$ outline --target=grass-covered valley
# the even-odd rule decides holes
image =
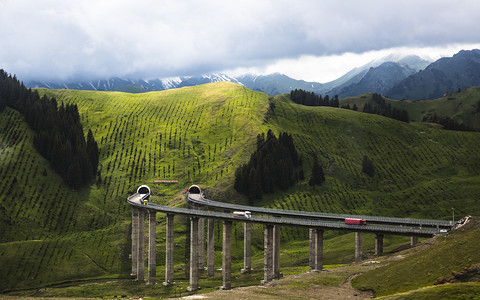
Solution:
[[[447,131],[434,124],[415,122],[406,123],[376,115],[332,107],[308,107],[293,103],[286,94],[272,97],[232,83],[220,82],[200,86],[140,94],[67,90],[38,90],[39,94],[57,98],[58,103],[77,104],[85,132],[92,129],[100,150],[99,176],[94,184],[79,190],[68,188],[33,146],[33,133],[19,112],[8,107],[0,113],[0,227],[0,291],[28,295],[36,293],[37,289],[56,284],[89,280],[125,280],[108,291],[96,291],[73,287],[64,294],[43,294],[47,296],[87,296],[91,297],[140,294],[153,295],[175,293],[162,287],[148,287],[130,280],[129,237],[131,211],[125,200],[141,184],[148,184],[153,191],[152,201],[160,204],[183,205],[182,192],[191,184],[199,184],[211,199],[245,204],[248,200],[233,189],[235,169],[247,162],[254,150],[257,135],[271,130],[276,134],[287,132],[292,135],[296,147],[302,158],[306,178],[287,190],[279,190],[256,201],[255,205],[283,209],[407,217],[450,219],[453,207],[457,216],[480,215],[480,169],[480,132]],[[470,88],[458,94],[429,102],[391,102],[407,110],[413,120],[420,121],[423,115],[434,110],[440,115],[450,107],[464,120],[477,127],[480,123],[477,105],[480,94],[478,88]],[[284,227],[282,231],[281,266],[285,274],[306,271],[308,264],[308,230]],[[239,273],[242,263],[243,243],[241,225],[234,225],[232,245],[234,286],[258,284],[263,275],[263,232],[259,226],[253,228],[254,259],[253,266],[257,271],[243,278]],[[354,253],[353,233],[325,232],[325,265],[330,266],[351,263]],[[186,287],[186,277],[183,265],[185,257],[186,219],[177,217],[175,229],[175,266],[179,287]],[[165,220],[163,215],[157,215],[157,281],[162,281],[165,252]],[[319,188],[307,185],[315,154],[324,169],[326,180]],[[385,239],[385,252],[391,252],[408,244],[408,238],[390,236]],[[204,290],[221,286],[221,271],[214,279],[201,278],[200,285]],[[375,175],[371,178],[362,172],[362,159],[369,156],[375,167]],[[364,250],[367,254],[373,251],[373,236],[365,235]],[[357,103],[368,100],[367,96],[342,99],[340,104]],[[217,247],[216,266],[221,266],[221,242],[217,239]],[[174,184],[152,183],[158,179],[179,180]],[[439,276],[449,276],[454,266],[443,270]],[[479,263],[478,257],[473,257],[472,264]],[[218,237],[221,227],[217,223]]]

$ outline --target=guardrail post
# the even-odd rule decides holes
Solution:
[[[198,230],[198,266],[199,270],[204,270],[205,266],[205,218],[199,218]]]
[[[273,277],[275,278],[279,278],[281,277],[280,268],[280,225],[274,225],[273,228]]]
[[[148,284],[155,284],[156,282],[156,211],[152,210],[149,210],[149,244],[148,267]]]
[[[173,280],[174,274],[174,214],[167,214],[166,219],[166,253],[165,276],[165,281],[162,285],[167,286],[171,285],[175,282]]]
[[[316,237],[315,233],[315,229],[311,228],[309,228],[309,272],[311,272],[315,270],[315,241]]]
[[[187,286],[187,291],[194,291],[198,290],[199,286],[198,281],[198,217],[190,217],[191,226],[190,247],[190,283],[188,288]]]
[[[138,212],[138,217],[137,250],[138,248],[137,255],[137,281],[144,281],[145,279],[145,267],[144,246],[144,242],[145,244],[144,237],[144,231],[145,223],[144,216],[145,214],[143,210],[139,209]]]
[[[273,225],[269,224],[265,224],[264,227],[264,279],[261,283],[265,284],[271,281],[273,277],[273,270],[272,266],[273,262],[273,248]]]
[[[132,230],[131,234],[132,246],[131,254],[132,264],[132,269],[131,274],[132,276],[136,276],[137,272],[137,258],[138,244],[137,246],[138,240],[138,236],[137,238],[138,232],[138,210],[137,208],[133,206],[132,209]]]
[[[207,276],[214,276],[214,219],[209,217],[208,222],[208,242],[207,249],[208,247],[207,258]]]
[[[323,270],[323,234],[325,232],[321,229],[316,229],[315,240],[315,271],[319,272]]]
[[[251,223],[249,222],[245,222],[244,225],[244,267],[241,271],[241,273],[247,273],[251,271]]]
[[[224,220],[223,223],[223,242],[222,265],[223,285],[220,289],[227,290],[231,289],[231,237],[232,221]]]
[[[362,260],[363,253],[362,252],[362,233],[360,232],[355,232],[355,262],[358,262]]]
[[[375,234],[375,256],[379,256],[383,254],[383,241],[384,235],[382,234]]]
[[[413,246],[417,244],[418,242],[418,236],[411,236],[410,239],[410,245]]]

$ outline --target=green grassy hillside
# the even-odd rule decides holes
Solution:
[[[480,238],[480,220],[475,218],[461,228],[446,235],[437,237],[434,241],[430,241],[431,247],[425,247],[421,250],[400,260],[393,261],[381,268],[370,271],[354,279],[353,282],[354,286],[361,289],[367,289],[375,291],[376,296],[383,296],[411,290],[416,290],[422,287],[433,285],[438,278],[448,276],[454,271],[460,271],[480,261],[480,245],[478,241]],[[425,298],[435,298],[436,293],[440,293],[444,287],[433,289],[416,291],[412,294],[419,296],[426,294]],[[456,298],[452,296],[456,292],[453,288],[449,293],[451,299]],[[476,294],[478,298],[479,286],[476,282]]]
[[[480,87],[470,87],[458,92],[449,93],[442,97],[434,100],[402,101],[387,99],[385,100],[393,107],[406,110],[411,120],[419,122],[425,117],[431,116],[435,114],[440,117],[448,116],[453,118],[458,122],[467,125],[476,129],[480,129]],[[340,101],[341,105],[349,104],[351,108],[355,103],[361,112],[366,102],[371,102],[371,93],[357,97],[345,98]]]
[[[335,212],[352,212],[370,214],[399,216],[404,215],[419,217],[446,218],[450,215],[452,206],[461,213],[479,214],[475,196],[479,190],[476,183],[480,180],[480,166],[479,155],[476,149],[480,142],[479,133],[446,131],[433,128],[427,124],[417,123],[405,123],[375,115],[328,107],[309,107],[293,104],[285,97],[276,102],[276,112],[269,122],[276,131],[291,131],[299,151],[304,154],[306,175],[310,172],[311,164],[310,153],[317,153],[326,173],[326,183],[320,188],[310,188],[304,183],[299,184],[293,193],[283,196],[283,201],[275,201],[274,206]],[[374,161],[376,175],[372,179],[361,172],[361,164],[364,154]]]
[[[101,150],[100,164],[101,182],[79,191],[69,190],[49,166],[47,161],[37,154],[32,145],[33,135],[20,114],[10,108],[2,112],[0,118],[1,165],[0,198],[1,217],[0,272],[0,290],[34,287],[56,282],[90,277],[128,275],[129,233],[130,210],[125,200],[140,184],[150,184],[159,202],[170,201],[188,185],[199,182],[206,186],[231,186],[234,170],[240,161],[244,161],[253,147],[256,136],[260,132],[268,102],[265,94],[250,91],[238,85],[221,83],[205,86],[138,95],[113,92],[96,92],[63,90],[39,92],[57,97],[59,102],[78,104],[85,131],[92,128]],[[154,179],[179,179],[179,184],[154,186]]]
[[[254,149],[257,135],[271,129],[277,134],[286,131],[292,134],[297,148],[303,158],[303,167],[307,178],[290,189],[265,196],[256,205],[302,210],[450,219],[452,206],[457,214],[480,214],[477,196],[480,192],[480,154],[477,150],[480,143],[480,133],[446,131],[434,128],[426,124],[400,122],[375,115],[328,107],[306,107],[292,103],[285,95],[273,98],[231,83],[222,82],[194,87],[140,94],[63,90],[38,90],[42,94],[56,97],[58,102],[77,103],[85,131],[92,129],[100,149],[100,182],[78,191],[69,190],[32,146],[33,134],[19,113],[8,108],[0,114],[0,147],[1,162],[0,201],[2,234],[0,240],[0,291],[40,286],[65,281],[97,277],[129,277],[129,233],[130,209],[124,200],[141,184],[150,184],[155,195],[152,200],[158,203],[182,204],[181,191],[193,183],[202,185],[212,199],[247,203],[245,199],[232,189],[235,169],[247,160]],[[307,265],[307,230],[286,227],[282,232],[282,265]],[[325,244],[327,264],[345,263],[353,259],[353,237],[328,231]],[[314,188],[307,185],[314,152],[325,169],[326,181],[321,187]],[[179,266],[183,260],[186,225],[184,219],[176,218],[176,245],[175,261]],[[160,269],[164,256],[164,218],[159,214],[157,259]],[[241,227],[235,225],[234,263],[239,263],[242,254]],[[375,175],[372,179],[361,172],[361,164],[364,154],[374,161]],[[255,252],[261,261],[263,234],[261,230],[255,230],[253,235]],[[387,243],[392,250],[407,240],[387,237]],[[178,184],[153,184],[156,179],[180,180]],[[366,237],[366,253],[373,245],[373,239]],[[266,114],[271,100],[275,105],[275,112]]]

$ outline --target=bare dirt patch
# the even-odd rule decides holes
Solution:
[[[271,299],[361,299],[373,298],[373,293],[369,291],[360,291],[353,288],[350,281],[356,276],[371,269],[377,268],[379,264],[375,263],[368,264],[364,263],[346,266],[316,273],[306,273],[289,276],[281,279],[275,280],[263,286],[240,287],[225,291],[221,290],[209,293],[195,295],[199,298],[185,298],[188,299],[244,299],[248,300]]]

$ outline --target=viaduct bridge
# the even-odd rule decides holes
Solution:
[[[191,208],[179,208],[160,205],[146,202],[150,195],[150,189],[144,185],[139,187],[136,193],[127,198],[127,202],[132,206],[132,274],[140,281],[145,280],[144,237],[145,214],[149,215],[148,272],[148,284],[154,284],[156,280],[156,212],[166,213],[166,260],[164,285],[172,285],[174,281],[174,232],[173,227],[175,214],[190,217],[191,232],[190,237],[190,275],[189,292],[199,289],[199,269],[204,269],[205,255],[205,220],[208,220],[207,255],[207,276],[214,276],[214,220],[222,221],[223,226],[222,247],[222,261],[223,289],[231,289],[231,231],[233,222],[244,222],[244,265],[242,273],[251,271],[251,223],[264,224],[264,278],[261,283],[266,283],[281,276],[279,260],[280,250],[280,226],[295,226],[309,228],[309,271],[319,271],[323,270],[323,230],[341,230],[355,232],[355,261],[362,261],[362,233],[375,233],[375,255],[381,255],[383,251],[383,238],[384,234],[410,236],[412,246],[418,242],[418,237],[428,237],[447,232],[454,224],[450,221],[397,218],[305,212],[263,208],[231,204],[208,200],[204,198],[198,186],[191,186],[185,197]],[[366,220],[366,225],[345,224],[344,220],[348,218]],[[232,214],[232,211],[250,212],[254,215]],[[217,209],[222,211],[211,211]]]

